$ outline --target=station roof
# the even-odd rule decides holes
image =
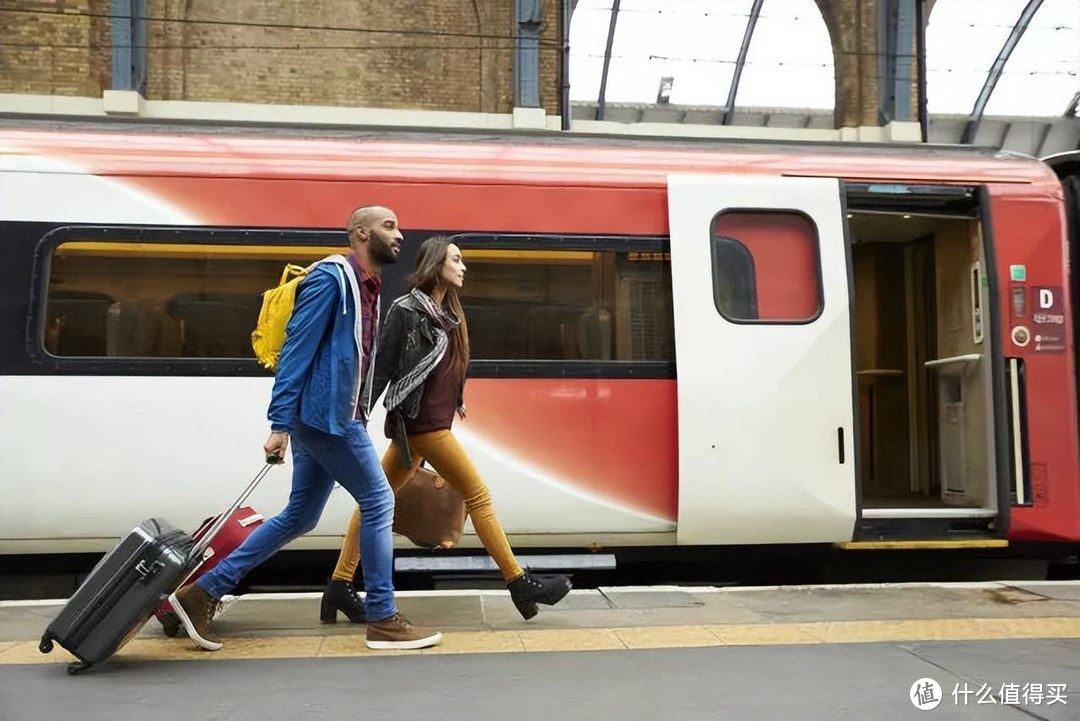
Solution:
[[[973,145],[1012,151],[1038,157],[1080,149],[1080,117],[1014,117],[984,116]],[[650,123],[701,125],[720,125],[725,108],[716,106],[688,106],[648,103],[635,104],[606,103],[604,117],[606,121],[631,124]],[[738,127],[813,128],[828,129],[834,127],[832,110],[800,109],[739,108],[733,115],[732,125]],[[968,115],[930,115],[927,141],[934,144],[959,144]],[[575,120],[593,120],[596,116],[597,102],[573,102],[571,117]]]

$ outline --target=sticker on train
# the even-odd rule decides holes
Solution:
[[[1053,287],[1035,287],[1031,289],[1032,323],[1034,327],[1035,352],[1064,352],[1066,348],[1065,333],[1065,315],[1063,305],[1063,292],[1060,286]]]

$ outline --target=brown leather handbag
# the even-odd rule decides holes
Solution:
[[[406,484],[397,491],[395,502],[394,531],[406,537],[417,546],[428,548],[451,548],[460,541],[466,517],[464,498],[442,478],[427,468],[420,467]]]

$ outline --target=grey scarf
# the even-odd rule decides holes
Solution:
[[[436,321],[435,328],[435,346],[417,365],[400,378],[389,384],[383,404],[389,410],[393,410],[401,405],[415,389],[422,385],[432,371],[442,360],[449,344],[448,329],[456,328],[460,321],[451,313],[439,305],[426,293],[414,288],[409,297],[416,301],[427,314]],[[408,416],[410,410],[415,414],[416,408],[404,410]]]

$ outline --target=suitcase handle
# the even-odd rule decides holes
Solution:
[[[228,509],[218,517],[204,536],[195,544],[188,556],[191,561],[201,562],[204,554],[216,535],[224,526],[233,513],[240,508],[272,467],[277,464],[268,459],[268,463],[264,466],[248,484],[241,494]]]

